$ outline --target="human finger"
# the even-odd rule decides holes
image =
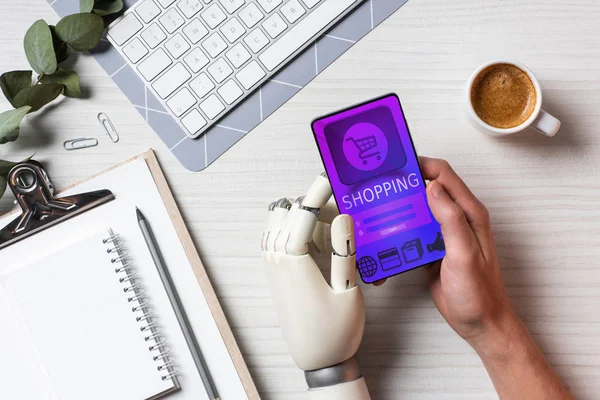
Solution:
[[[441,268],[442,260],[435,262],[425,266],[425,269],[428,275],[430,283],[434,281],[439,277]]]
[[[449,254],[462,255],[471,254],[475,251],[480,252],[479,244],[470,226],[462,209],[450,197],[443,186],[438,181],[434,180],[427,187],[427,197],[430,208],[434,216],[441,226],[445,244]]]
[[[424,157],[419,158],[422,171],[425,178],[431,181],[436,180],[441,184],[452,199],[463,211],[468,222],[471,226],[474,233],[484,253],[488,254],[493,251],[493,243],[491,230],[489,213],[487,209],[468,187],[452,168],[447,161],[439,159]]]

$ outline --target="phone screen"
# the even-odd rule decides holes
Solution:
[[[311,124],[340,213],[351,215],[354,219],[358,270],[364,282],[371,283],[442,259],[445,255],[445,247],[440,226],[434,218],[427,203],[425,183],[399,99],[394,93],[317,119]]]

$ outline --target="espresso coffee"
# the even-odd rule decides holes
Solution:
[[[527,73],[512,64],[495,64],[484,69],[474,80],[471,91],[471,101],[476,114],[487,124],[500,129],[514,128],[528,120],[535,110],[537,99],[535,86]]]

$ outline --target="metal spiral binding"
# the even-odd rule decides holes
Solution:
[[[127,257],[124,253],[124,245],[118,236],[111,229],[110,237],[103,240],[103,244],[110,245],[107,249],[107,254],[115,254],[111,259],[111,263],[116,265],[114,270],[118,276],[118,282],[124,285],[123,291],[131,295],[126,299],[130,303],[134,303],[131,309],[132,313],[138,314],[135,320],[141,324],[140,331],[149,333],[143,339],[149,343],[148,351],[158,353],[153,356],[153,361],[158,363],[157,370],[166,372],[161,376],[162,380],[174,379],[176,386],[178,371],[175,370],[175,362],[170,358],[154,317],[150,311],[143,293],[141,283],[135,274],[134,268]]]

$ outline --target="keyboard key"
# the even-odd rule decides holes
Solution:
[[[233,43],[243,35],[246,31],[241,24],[237,18],[231,18],[227,23],[223,25],[220,29],[223,34],[230,43]]]
[[[244,87],[247,90],[251,89],[257,83],[266,75],[265,71],[261,68],[257,61],[253,61],[247,65],[249,66],[244,67],[236,76],[238,80]]]
[[[169,52],[173,58],[177,59],[178,58],[190,49],[190,46],[180,33],[178,33],[165,43],[165,47]]]
[[[152,84],[152,86],[161,98],[164,99],[166,98],[185,83],[185,82],[191,78],[190,74],[184,66],[180,63],[178,63],[165,73]]]
[[[227,44],[225,42],[218,33],[215,32],[206,40],[201,44],[206,50],[212,58],[216,58],[220,54],[227,48]]]
[[[184,33],[190,41],[191,43],[196,44],[209,33],[208,29],[204,26],[200,20],[196,18],[189,24],[182,29]]]
[[[251,3],[241,11],[240,10],[239,16],[248,28],[252,28],[253,27],[264,18],[264,14],[258,8],[255,3]]]
[[[199,98],[203,98],[215,88],[214,83],[210,79],[207,74],[202,73],[190,83],[190,87],[196,94]]]
[[[293,56],[315,40],[343,14],[360,4],[360,0],[126,0],[135,5],[118,19],[108,31],[107,37],[119,50],[130,66],[138,69],[140,77],[153,92],[170,115],[178,122],[189,137],[196,139],[262,84],[268,76],[280,70]]]
[[[198,0],[182,0],[177,3],[177,6],[181,11],[188,19],[192,17],[202,9],[203,7],[202,3]]]
[[[199,105],[201,109],[209,119],[213,119],[219,115],[219,114],[225,110],[225,106],[223,104],[216,95],[213,94],[207,98],[204,102]]]
[[[162,48],[157,50],[157,51],[146,58],[143,62],[139,64],[138,69],[144,78],[148,81],[150,81],[156,77],[170,65],[172,64],[172,61]]]
[[[123,47],[123,51],[132,63],[136,63],[144,57],[148,53],[147,49],[138,38],[133,39],[135,40],[130,41],[127,45]]]
[[[309,8],[312,8],[319,3],[320,0],[302,0],[305,5]]]
[[[261,50],[268,45],[269,41],[262,31],[258,28],[257,28],[245,37],[244,40],[246,43],[254,53],[258,53]]]
[[[163,42],[167,37],[163,30],[156,23],[152,23],[146,30],[141,33],[142,38],[151,49],[155,48],[159,44]]]
[[[201,15],[204,20],[208,25],[212,29],[214,29],[224,21],[227,17],[226,15],[217,4],[213,4],[205,10]]]
[[[296,22],[300,17],[306,13],[305,9],[302,6],[297,0],[291,0],[282,7],[281,11],[286,19],[291,23]]]
[[[243,95],[243,90],[237,85],[233,79],[232,79],[223,85],[222,85],[218,92],[228,105],[230,105]]]
[[[129,13],[120,20],[112,27],[109,29],[108,34],[113,41],[119,46],[123,44],[136,34],[136,33],[142,29],[143,25],[137,18],[134,13]]]
[[[245,4],[245,0],[219,0],[220,4],[225,8],[228,13],[232,14]]]
[[[171,99],[167,101],[167,105],[177,117],[181,116],[185,112],[191,108],[196,102],[195,98],[187,88],[183,88],[181,91],[174,95]]]
[[[200,48],[196,48],[183,58],[185,62],[192,71],[192,72],[197,73],[205,66],[209,63],[208,57],[204,54]]]
[[[166,8],[172,4],[175,0],[158,0],[159,4],[164,8]]]
[[[176,31],[179,27],[183,25],[185,21],[177,11],[177,10],[171,7],[161,18],[160,16],[159,21],[162,25],[167,31],[168,33],[172,33]]]
[[[207,68],[209,73],[218,84],[222,82],[234,72],[231,68],[223,58],[219,58],[219,59]]]
[[[278,13],[275,13],[265,21],[262,25],[267,32],[271,38],[275,38],[281,34],[287,28],[286,24]]]
[[[247,61],[251,58],[251,55],[242,43],[238,43],[231,49],[226,53],[226,56],[235,68],[239,68]]]
[[[282,3],[282,0],[258,0],[258,2],[264,10],[268,13],[269,13]]]
[[[207,121],[202,116],[199,111],[194,109],[189,114],[182,118],[181,122],[185,127],[191,136],[196,135],[205,125],[206,127]]]
[[[160,8],[151,0],[144,0],[140,5],[135,8],[135,10],[142,20],[147,23],[148,23],[155,19],[161,12]]]
[[[298,49],[303,47],[345,11],[355,4],[356,0],[332,0],[325,2],[283,35],[259,57],[260,61],[266,66],[269,71],[273,71],[278,66],[295,53]]]

